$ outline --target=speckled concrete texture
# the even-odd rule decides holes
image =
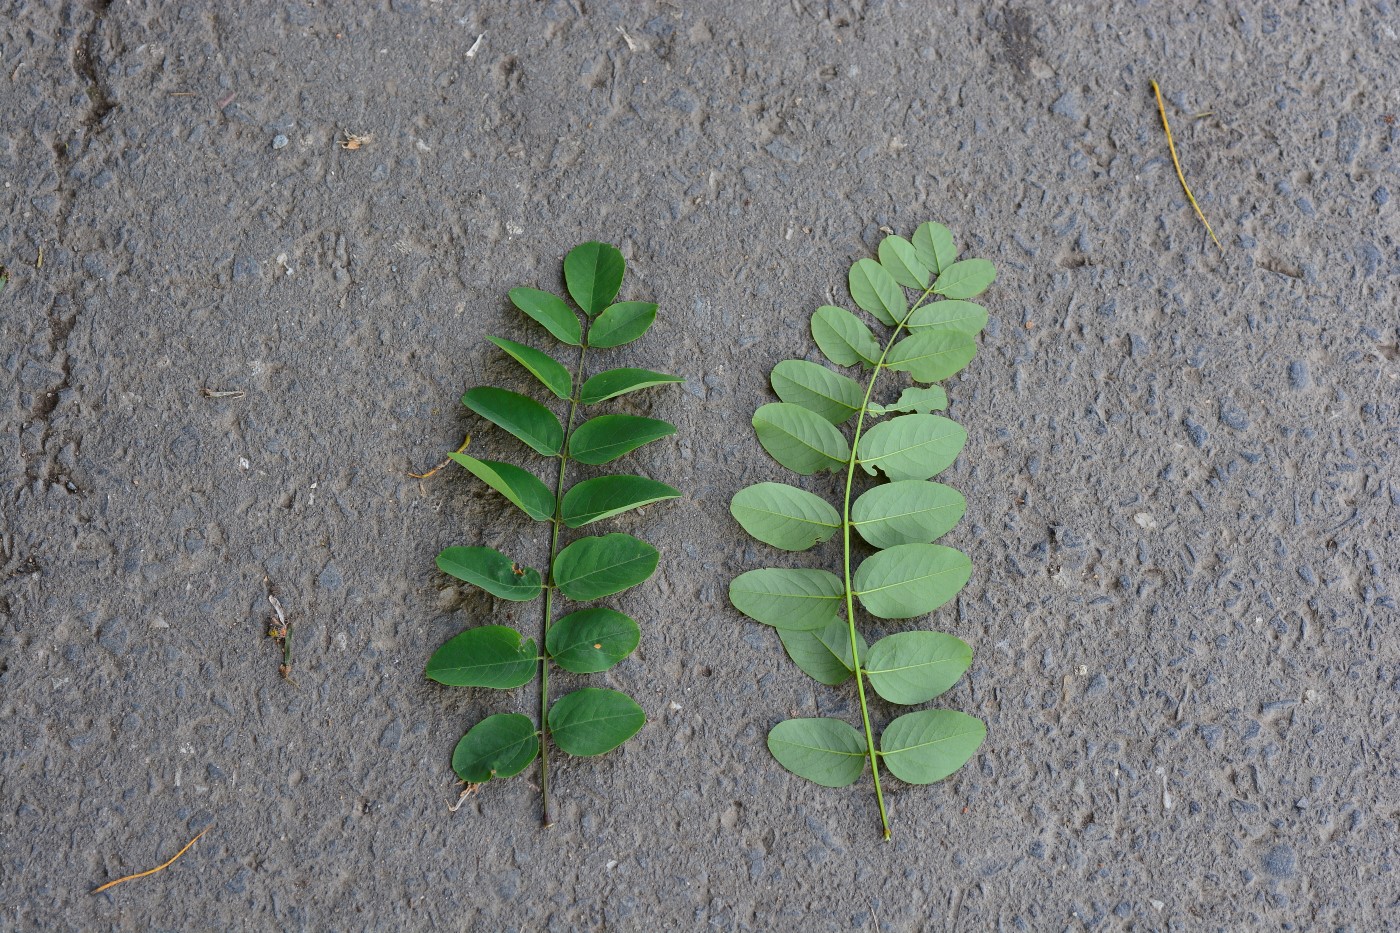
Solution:
[[[1396,733],[1400,680],[1396,614],[1400,315],[1396,303],[1400,17],[1385,4],[792,2],[45,3],[8,0],[0,17],[0,252],[11,279],[0,299],[0,349],[11,387],[0,404],[0,929],[627,931],[1382,930],[1399,917]],[[848,304],[844,272],[882,236],[935,218],[1001,269],[980,356],[949,389],[970,442],[944,480],[966,491],[970,513],[948,541],[971,554],[976,574],[959,600],[927,621],[974,644],[974,669],[941,703],[985,718],[990,738],[970,765],[939,786],[890,788],[895,837],[882,843],[871,788],[821,789],[782,772],[762,745],[767,729],[790,714],[856,716],[851,692],[817,686],[785,660],[774,635],[728,607],[727,581],[774,558],[728,518],[728,498],[744,484],[783,477],[747,427],[775,361],[813,352],[806,319],[820,303]],[[472,384],[527,385],[483,336],[539,339],[505,297],[519,283],[558,288],[562,253],[592,237],[618,243],[631,263],[625,296],[660,301],[660,323],[613,360],[683,373],[687,385],[626,406],[677,422],[680,436],[638,452],[635,469],[686,489],[690,498],[617,523],[664,548],[660,574],[619,601],[645,628],[640,653],[597,681],[638,696],[652,721],[607,758],[558,762],[559,825],[543,832],[528,779],[489,786],[457,811],[448,753],[466,727],[489,712],[533,709],[530,692],[451,691],[423,681],[421,666],[446,636],[491,616],[534,631],[536,612],[449,585],[432,558],[446,544],[489,544],[538,555],[543,538],[460,470],[420,482],[406,477],[474,433],[473,451],[527,461],[456,402]],[[1210,245],[1175,180],[1148,83],[1161,82],[1188,174],[1225,247]],[[265,629],[267,577],[295,623],[296,687],[282,681]],[[210,832],[168,872],[91,896],[96,883],[157,864],[203,827]]]

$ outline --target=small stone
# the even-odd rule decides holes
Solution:
[[[1059,97],[1051,106],[1052,113],[1075,120],[1083,119],[1083,110],[1076,96],[1072,93],[1066,92]]]
[[[1310,373],[1306,362],[1301,360],[1295,360],[1288,363],[1288,376],[1290,388],[1294,390],[1302,390],[1308,388],[1310,384]]]
[[[1262,861],[1264,871],[1271,876],[1277,878],[1288,878],[1294,876],[1296,869],[1296,854],[1291,846],[1283,844],[1272,846],[1264,855]]]
[[[272,148],[275,150],[279,150],[285,148],[289,142],[288,137],[284,134],[277,134],[272,141]]]

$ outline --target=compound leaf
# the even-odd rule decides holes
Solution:
[[[907,298],[903,289],[890,273],[876,261],[868,258],[859,260],[852,266],[848,278],[849,289],[856,305],[870,313],[886,325],[893,326],[904,319],[908,310]]]
[[[853,671],[827,648],[815,631],[779,629],[778,634],[786,652],[800,670],[819,682],[829,686],[836,686],[850,679]]]
[[[533,474],[517,466],[508,463],[476,459],[466,454],[453,452],[449,454],[452,459],[498,492],[536,521],[544,521],[552,518],[555,503],[554,496],[547,486]]]
[[[579,396],[580,403],[590,405],[632,392],[658,385],[683,382],[682,378],[648,370],[631,368],[620,368],[602,372],[588,379],[582,386]]]
[[[516,287],[509,292],[510,299],[521,311],[541,325],[557,339],[566,344],[574,346],[582,346],[582,328],[575,312],[558,296],[534,288]]]
[[[436,560],[439,569],[455,578],[472,584],[502,599],[521,602],[532,600],[540,594],[541,580],[539,572],[531,568],[523,568],[500,552],[488,547],[449,547],[440,552]]]
[[[616,298],[624,276],[625,261],[620,251],[610,245],[598,242],[589,242],[577,246],[567,254],[564,264],[565,282],[570,295],[579,306],[591,317],[604,310]]]
[[[867,748],[865,737],[846,721],[828,718],[799,718],[781,722],[770,731],[767,741],[771,753],[786,769],[799,776],[828,787],[846,787],[859,779],[864,770]]]
[[[680,491],[666,484],[645,477],[625,475],[609,475],[582,481],[571,488],[563,497],[560,516],[568,527],[575,528],[657,502],[681,497]]]
[[[645,713],[637,703],[625,694],[615,690],[589,687],[581,689],[560,698],[550,708],[548,718],[549,730],[555,744],[566,753],[576,756],[590,756],[601,755],[618,747],[638,732],[646,721]]]
[[[876,692],[887,701],[907,705],[922,703],[937,697],[952,687],[971,664],[972,650],[967,643],[951,635],[928,631],[911,631],[889,635],[875,643],[864,658],[863,669]]]
[[[981,293],[994,281],[996,274],[994,264],[983,259],[972,259],[954,263],[941,271],[934,285],[934,292],[951,299],[965,299],[974,297]]]
[[[972,336],[957,331],[933,330],[914,334],[896,343],[888,355],[886,365],[892,370],[908,372],[915,380],[932,383],[944,380],[964,368],[976,354],[976,343]]]
[[[918,480],[905,480],[875,486],[863,493],[851,507],[851,525],[872,546],[883,549],[903,544],[930,543],[948,532],[962,517],[966,510],[966,500],[960,492],[946,485]]]
[[[966,441],[966,430],[959,424],[941,416],[917,414],[910,414],[896,417],[876,425],[863,434],[859,442],[858,459],[864,469],[873,476],[878,466],[892,480],[927,479],[943,470],[956,459]]]
[[[821,630],[838,618],[845,599],[845,588],[841,580],[828,570],[769,568],[749,571],[735,578],[731,583],[729,594],[731,603],[741,612],[758,622],[780,629],[805,630]]]
[[[608,463],[650,442],[676,433],[675,426],[662,420],[622,414],[599,416],[586,421],[574,431],[569,440],[570,457],[580,463],[595,465]]]
[[[764,404],[754,414],[753,423],[762,447],[781,464],[801,474],[808,475],[824,470],[836,470],[849,463],[850,451],[849,442],[835,426],[807,408],[786,402]]]
[[[888,405],[871,404],[867,409],[870,414],[881,415],[899,412],[926,413],[947,409],[948,402],[946,391],[940,386],[921,387],[913,386],[904,389],[897,401]]]
[[[925,263],[920,260],[915,249],[908,240],[896,235],[890,235],[880,242],[877,253],[880,263],[901,286],[922,290],[926,290],[930,283],[930,272]]]
[[[539,380],[542,385],[560,399],[569,399],[572,387],[572,379],[568,369],[548,355],[532,347],[502,338],[487,336],[489,340],[507,353]]]
[[[774,367],[770,379],[775,392],[782,401],[802,406],[834,424],[841,424],[860,409],[863,401],[863,390],[855,381],[818,364],[803,360],[784,360]]]
[[[825,629],[815,633],[817,638],[840,663],[849,671],[853,672],[855,668],[852,657],[849,626],[843,619],[829,624]],[[862,661],[867,650],[867,644],[861,633],[856,631],[856,642]]]
[[[492,387],[479,387],[469,390],[463,397],[463,402],[468,408],[512,434],[537,452],[549,456],[557,456],[563,443],[564,429],[558,418],[540,403],[526,396],[506,390]]]
[[[589,608],[570,613],[553,623],[546,637],[547,651],[552,660],[562,668],[574,673],[589,674],[608,670],[635,650],[640,640],[640,629],[636,622],[627,615],[609,608]]]
[[[886,767],[896,778],[911,784],[930,784],[942,779],[956,771],[974,755],[986,736],[986,725],[976,718],[960,712],[948,710],[922,710],[900,716],[887,727],[881,738],[880,756]]]
[[[855,595],[869,614],[886,619],[906,619],[930,613],[952,599],[970,579],[971,563],[965,554],[953,548],[931,544],[905,544],[895,546],[871,555],[862,562],[852,580]]]
[[[927,222],[916,229],[912,239],[912,244],[920,261],[936,275],[949,268],[954,262],[956,255],[956,249],[951,232],[944,225],[933,222]]]
[[[982,331],[988,323],[989,315],[983,306],[969,301],[957,300],[941,300],[922,305],[911,314],[906,326],[909,331],[916,333],[933,329],[951,329],[974,336]]]
[[[563,595],[577,602],[587,602],[617,593],[644,582],[653,574],[659,561],[659,552],[649,543],[624,533],[612,533],[607,535],[581,538],[568,545],[556,557],[553,566],[554,581]]]
[[[532,720],[527,716],[519,714],[498,714],[485,718],[465,734],[455,747],[452,758],[453,770],[462,781],[480,785],[495,778],[508,778],[524,770],[537,756],[539,749],[538,733]]]
[[[730,503],[731,514],[750,535],[763,542],[787,551],[802,551],[829,540],[841,524],[841,517],[827,501],[809,492],[785,484],[766,482],[748,487],[738,492]]]
[[[517,688],[531,681],[538,670],[538,653],[533,639],[522,641],[520,633],[513,628],[499,625],[487,625],[463,631],[442,645],[434,654],[425,668],[425,677],[445,685],[508,689]]]
[[[622,302],[606,307],[589,329],[588,342],[591,348],[612,348],[632,342],[644,334],[655,320],[658,306],[654,303],[642,302]]]
[[[827,305],[819,308],[811,318],[811,329],[814,339],[822,353],[833,363],[843,366],[850,366],[859,363],[868,367],[874,365],[880,359],[881,351],[868,325],[851,313],[839,307]]]

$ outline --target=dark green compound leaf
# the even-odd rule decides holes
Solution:
[[[897,401],[888,405],[871,404],[867,409],[869,413],[877,416],[899,412],[922,413],[929,413],[946,409],[948,405],[947,393],[941,386],[921,387],[915,386],[904,389]]]
[[[883,549],[903,544],[932,542],[951,530],[966,512],[966,500],[960,492],[946,485],[918,480],[908,480],[888,483],[872,487],[858,498],[851,508],[852,527],[872,546]]]
[[[873,476],[878,467],[892,480],[927,479],[951,465],[961,451],[966,441],[966,430],[959,424],[941,416],[917,414],[908,414],[877,424],[861,436],[858,449],[858,458],[862,467]]]
[[[613,533],[601,536],[579,538],[563,549],[556,558],[553,567],[554,581],[563,595],[577,602],[586,602],[621,592],[648,580],[659,563],[659,552],[647,542],[623,533]]]
[[[563,496],[561,516],[567,527],[576,528],[657,502],[681,497],[680,491],[664,483],[640,476],[614,475],[594,478],[577,483]]]
[[[611,689],[583,688],[560,698],[551,707],[548,717],[549,729],[555,745],[568,754],[581,757],[601,755],[618,747],[638,732],[646,721],[645,713],[637,703],[625,694]]]
[[[829,686],[839,685],[852,678],[852,671],[820,640],[818,632],[801,630],[779,629],[778,634],[786,652],[800,670],[819,682]]]
[[[589,405],[617,397],[624,394],[659,385],[684,382],[682,378],[648,370],[631,368],[620,368],[602,372],[588,379],[581,388],[579,398],[580,404]]]
[[[853,380],[816,363],[800,360],[785,360],[775,365],[770,378],[775,392],[782,401],[802,406],[834,424],[841,424],[860,409],[864,394],[863,389]]]
[[[845,601],[844,582],[829,571],[814,569],[767,568],[749,571],[731,581],[729,594],[731,602],[738,610],[756,621],[781,630],[822,630],[838,618]]]
[[[820,307],[813,315],[811,322],[813,338],[822,352],[831,362],[843,366],[861,364],[868,367],[876,364],[881,354],[880,348],[868,326],[856,316],[841,308],[829,305]]]
[[[756,539],[784,550],[802,551],[829,540],[841,524],[841,516],[827,501],[809,492],[784,484],[767,482],[747,487],[732,497],[730,512],[744,529]]]
[[[578,246],[569,252],[564,263],[564,275],[567,288],[571,297],[590,317],[596,315],[612,304],[618,293],[625,273],[625,262],[621,252],[611,245],[597,242],[589,242]]]
[[[972,336],[957,331],[937,330],[914,334],[898,342],[890,351],[886,364],[891,370],[908,372],[915,380],[931,383],[944,380],[963,369],[976,354],[976,343]]]
[[[932,222],[928,222],[917,228],[912,238],[912,244],[921,263],[936,275],[953,265],[956,255],[956,249],[951,232],[944,225]]]
[[[967,643],[951,635],[928,631],[912,631],[890,635],[876,642],[864,657],[863,668],[875,691],[887,701],[907,705],[922,703],[941,695],[953,686],[971,664],[972,650]]]
[[[830,787],[846,787],[859,779],[864,770],[867,749],[865,737],[846,721],[827,718],[789,719],[774,727],[768,735],[767,744],[774,757],[788,770],[817,784]]]
[[[915,249],[908,240],[896,235],[890,235],[880,242],[877,253],[879,262],[901,286],[922,290],[926,290],[930,283],[930,271],[919,258]]]
[[[537,756],[539,749],[538,734],[531,718],[520,714],[496,714],[483,720],[466,733],[456,746],[452,758],[453,769],[461,780],[474,784],[481,784],[496,778],[509,778],[523,771]]]
[[[987,726],[981,721],[964,713],[948,710],[924,710],[906,714],[893,721],[885,730],[881,738],[880,756],[886,768],[898,779],[911,784],[931,784],[952,774],[972,757],[985,739]]]
[[[875,553],[862,562],[852,580],[855,595],[869,614],[884,619],[906,619],[924,615],[932,612],[953,598],[970,579],[971,563],[967,556],[956,549],[934,544],[903,544]]]
[[[975,297],[989,287],[996,277],[995,267],[991,262],[981,259],[972,259],[954,263],[939,274],[933,291],[950,299],[965,299]]]
[[[538,571],[518,565],[500,552],[488,547],[448,547],[438,554],[436,562],[439,569],[453,577],[472,584],[502,599],[521,602],[532,600],[541,592],[541,579]]]
[[[903,289],[890,273],[876,261],[867,258],[859,260],[852,266],[848,278],[849,289],[856,305],[870,313],[883,323],[892,326],[904,319],[908,310],[907,297]]]
[[[781,402],[763,405],[754,413],[753,424],[762,446],[780,464],[803,475],[809,475],[824,470],[838,470],[849,463],[850,447],[846,437],[828,421],[803,406]]]
[[[527,287],[516,287],[509,292],[510,299],[521,311],[541,325],[561,342],[574,346],[582,346],[582,328],[575,312],[560,298],[550,293]]]
[[[445,685],[507,689],[517,688],[531,681],[538,670],[538,653],[533,639],[522,641],[520,633],[508,626],[486,625],[464,631],[446,642],[435,652],[425,668],[425,677]]]
[[[558,418],[540,403],[524,395],[493,387],[480,387],[469,390],[463,397],[463,402],[468,408],[507,431],[536,451],[547,456],[557,456],[563,443],[564,429]]]
[[[611,348],[627,344],[641,337],[655,320],[658,306],[654,303],[642,302],[623,302],[608,306],[589,329],[588,342],[591,348]]]
[[[476,459],[466,454],[453,452],[449,454],[452,459],[505,497],[535,521],[550,520],[554,511],[554,496],[548,487],[534,475],[519,467],[508,463]]]
[[[571,613],[558,620],[550,627],[546,640],[548,654],[558,666],[573,673],[590,674],[608,670],[635,650],[640,640],[640,629],[635,621],[623,613],[607,608],[590,608]]]
[[[911,314],[906,326],[912,333],[938,329],[949,329],[975,336],[985,328],[990,317],[983,306],[969,301],[957,300],[941,300],[922,305]]]
[[[489,335],[487,338],[507,353],[538,379],[543,386],[560,399],[568,399],[571,393],[572,380],[568,369],[548,355],[529,346]]]
[[[574,431],[569,441],[570,457],[583,464],[598,465],[608,463],[650,442],[676,433],[676,427],[666,421],[629,415],[603,415],[588,420]]]

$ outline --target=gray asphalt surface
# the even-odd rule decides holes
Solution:
[[[1397,857],[1397,427],[1400,423],[1396,126],[1400,20],[1373,4],[1096,4],[440,2],[353,4],[8,3],[0,16],[1,350],[9,378],[0,443],[0,930],[1382,930],[1400,915]],[[972,673],[939,703],[985,718],[990,738],[967,768],[933,788],[892,787],[893,841],[881,843],[870,785],[830,791],[785,774],[762,746],[767,729],[790,714],[856,716],[852,694],[814,685],[783,657],[775,636],[728,607],[728,580],[772,558],[727,516],[738,487],[788,475],[761,452],[748,425],[774,362],[812,352],[806,319],[820,303],[849,304],[844,274],[881,236],[934,218],[1001,270],[979,359],[949,389],[970,443],[945,480],[968,494],[969,515],[947,541],[970,553],[976,572],[957,604],[927,621],[975,645]],[[538,554],[543,538],[462,471],[409,480],[472,431],[474,454],[520,453],[457,404],[467,386],[527,383],[482,336],[538,337],[505,297],[512,285],[557,286],[564,251],[594,237],[618,244],[631,263],[623,296],[661,302],[658,326],[614,360],[685,374],[687,386],[633,405],[682,428],[633,462],[691,497],[618,524],[663,546],[661,573],[618,602],[643,622],[642,650],[599,681],[637,696],[651,723],[609,758],[558,763],[559,825],[541,832],[535,793],[524,778],[486,788],[458,811],[448,754],[466,727],[491,711],[532,710],[531,695],[446,690],[422,680],[421,666],[446,636],[488,618],[534,628],[536,608],[502,607],[435,572],[432,557],[447,544],[490,544]],[[1148,82],[1162,83],[1186,171],[1225,248],[1210,244],[1175,180]],[[295,623],[295,688],[281,680],[266,626],[268,577]],[[204,827],[209,833],[170,870],[93,897],[92,886],[158,864]],[[336,145],[344,132],[371,137],[356,151]]]

